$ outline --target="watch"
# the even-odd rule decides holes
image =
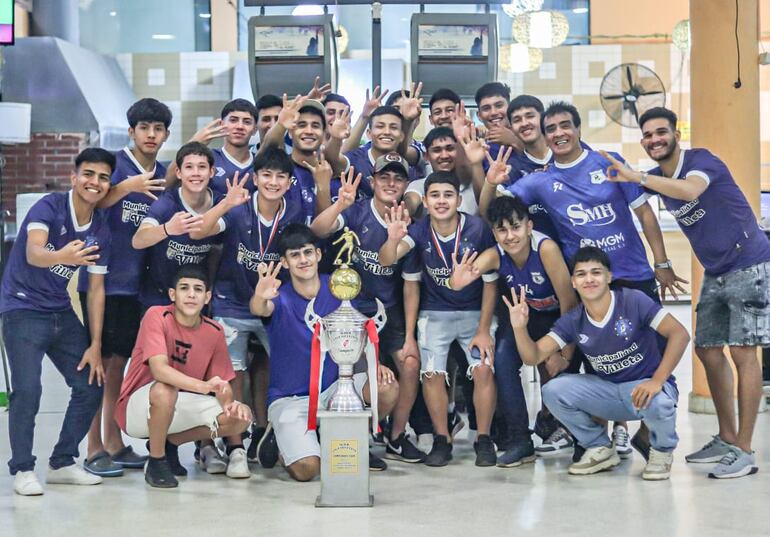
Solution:
[[[663,262],[659,263],[655,263],[654,266],[655,269],[672,269],[673,265],[670,259],[668,259]]]
[[[648,178],[648,173],[646,172],[642,172],[641,178],[639,182],[639,183],[641,186],[645,186],[646,183]]]

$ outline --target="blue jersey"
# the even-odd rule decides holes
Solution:
[[[249,302],[258,281],[257,266],[261,263],[279,262],[280,258],[277,248],[278,239],[283,229],[290,223],[304,223],[304,217],[300,209],[295,206],[291,207],[284,201],[276,216],[268,221],[257,213],[258,191],[252,195],[252,202],[231,209],[224,217],[225,228],[222,236],[223,252],[214,287],[212,307],[214,314],[218,316],[244,319],[253,317],[249,308]]]
[[[707,183],[707,188],[699,197],[691,201],[680,200],[660,195],[667,209],[675,218],[690,242],[694,252],[707,274],[715,276],[765,262],[770,261],[770,241],[758,226],[755,216],[744,195],[735,182],[729,170],[721,160],[706,149],[682,149],[673,179],[684,179],[690,176],[698,176]],[[648,172],[652,175],[664,175],[660,168],[655,168]]]
[[[249,152],[249,159],[243,163],[238,162],[235,158],[223,148],[213,149],[214,159],[214,175],[211,180],[209,186],[215,194],[227,195],[227,179],[232,180],[237,171],[240,181],[246,172],[249,174],[249,178],[244,187],[252,193],[256,190],[253,166],[254,156]]]
[[[480,310],[483,287],[482,281],[477,280],[461,290],[451,290],[445,285],[452,272],[452,253],[455,252],[458,260],[467,252],[482,252],[496,244],[489,228],[481,218],[459,212],[459,224],[456,232],[447,237],[435,233],[430,222],[430,216],[426,216],[408,227],[408,234],[404,239],[413,251],[403,267],[403,279],[408,280],[423,280],[420,289],[420,309],[438,311]],[[492,272],[482,276],[483,282],[491,282],[497,280],[497,272]],[[427,277],[421,279],[421,273]]]
[[[291,185],[284,197],[287,203],[293,211],[299,208],[305,219],[304,223],[309,226],[315,216],[316,210],[316,191],[315,182],[311,170],[294,162],[293,174],[291,180]]]
[[[361,243],[356,245],[352,258],[354,269],[361,275],[362,285],[361,292],[353,302],[354,308],[367,313],[372,313],[376,311],[375,298],[379,299],[386,307],[390,307],[400,301],[397,293],[400,289],[397,278],[400,271],[400,264],[384,267],[379,263],[379,250],[387,239],[387,226],[375,209],[373,200],[365,199],[358,202],[343,212],[338,219],[338,231],[346,226],[357,234]]]
[[[193,240],[186,234],[183,235],[168,236],[149,249],[147,271],[142,283],[139,298],[145,308],[155,305],[166,305],[170,303],[168,292],[174,276],[181,266],[192,264],[207,268],[208,255],[213,245],[221,240],[215,237],[209,237],[199,240]],[[157,226],[168,222],[175,213],[182,211],[195,215],[201,214],[191,209],[181,197],[181,191],[178,187],[163,193],[151,206],[147,216],[143,222]],[[209,190],[214,205],[220,200]],[[220,231],[224,228],[224,222],[219,220]]]
[[[540,252],[540,248],[545,240],[549,240],[548,237],[538,232],[532,232],[530,253],[524,266],[519,268],[512,259],[499,244],[495,249],[498,255],[500,263],[498,273],[501,280],[507,288],[515,290],[518,295],[521,286],[525,287],[526,301],[530,308],[539,311],[559,311],[559,302],[552,284],[543,264]]]
[[[507,187],[505,193],[516,196],[529,205],[540,203],[548,213],[555,226],[562,251],[566,259],[571,259],[581,246],[594,245],[605,251],[610,258],[613,275],[616,279],[639,281],[655,277],[648,263],[644,247],[635,226],[631,210],[645,204],[648,196],[638,184],[609,182],[604,173],[610,163],[597,152],[585,151],[577,160],[569,164],[555,164],[546,170],[532,173]]]
[[[289,280],[280,290],[278,297],[273,300],[274,308],[272,315],[264,320],[270,344],[270,368],[267,405],[281,398],[309,395],[312,338],[314,334],[305,322],[305,313],[310,300],[298,294]],[[342,303],[331,294],[328,286],[329,276],[320,274],[321,284],[314,303],[314,312],[322,317],[336,310]],[[324,357],[323,376],[321,383],[321,391],[327,389],[338,377],[338,367],[327,353]]]
[[[554,339],[561,348],[574,342],[585,355],[597,375],[612,382],[619,383],[643,379],[652,377],[660,364],[662,357],[658,346],[656,329],[666,314],[660,306],[639,290],[626,288],[611,292],[612,297],[609,310],[603,320],[597,321],[590,318],[582,305],[575,307],[556,321],[548,335]],[[673,382],[673,375],[669,380]]]
[[[119,263],[113,263],[109,272],[105,277],[105,295],[138,295],[141,278],[145,268],[146,250],[133,249],[132,239],[144,217],[146,216],[153,199],[142,193],[130,193],[106,211],[112,238],[111,250],[120,253]],[[129,177],[146,173],[127,147],[116,153],[116,165],[110,181],[114,187]],[[165,179],[166,169],[161,163],[156,161],[153,178]],[[82,268],[78,283],[78,292],[86,292],[88,283]]]
[[[0,294],[0,313],[18,309],[45,312],[63,311],[72,308],[67,288],[69,281],[79,267],[60,264],[44,268],[28,264],[26,252],[29,231],[40,230],[49,232],[45,248],[49,251],[59,250],[76,239],[99,245],[99,249],[96,253],[100,256],[95,265],[89,266],[87,272],[106,275],[110,258],[111,236],[105,211],[95,210],[89,223],[81,226],[77,224],[72,198],[73,192],[64,193],[54,193],[46,195],[32,206],[22,224],[12,249],[4,272]],[[87,280],[85,272],[80,275]]]

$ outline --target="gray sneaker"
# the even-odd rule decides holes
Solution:
[[[713,463],[720,462],[723,457],[730,451],[731,446],[722,440],[718,435],[714,435],[712,439],[699,450],[690,454],[685,456],[685,460],[690,463]]]
[[[748,453],[734,446],[730,446],[730,449],[713,469],[709,474],[710,478],[720,479],[735,478],[753,474],[758,472],[758,468],[755,457],[753,453]]]
[[[621,460],[614,447],[610,445],[608,446],[600,446],[587,449],[579,461],[572,464],[568,467],[568,473],[574,475],[588,475],[597,473],[601,471],[608,470],[620,464]]]

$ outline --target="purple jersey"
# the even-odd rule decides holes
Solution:
[[[616,279],[640,281],[655,277],[648,263],[644,247],[635,226],[631,210],[645,204],[648,196],[638,184],[609,182],[604,173],[610,163],[597,152],[583,151],[582,155],[574,162],[567,164],[555,164],[546,170],[532,173],[505,188],[505,194],[520,197],[526,204],[541,204],[548,213],[555,226],[562,251],[566,259],[571,259],[581,246],[594,245],[605,251],[610,258],[613,275]]]
[[[445,286],[452,271],[452,253],[455,252],[459,261],[466,252],[482,252],[496,244],[489,228],[481,218],[460,212],[459,225],[456,232],[446,238],[433,231],[429,215],[409,226],[408,234],[403,240],[409,244],[413,252],[403,267],[403,279],[408,280],[422,280],[420,298],[420,309],[436,311],[480,310],[483,286],[479,279],[461,290],[454,291]],[[483,282],[494,282],[497,278],[497,272],[482,275]],[[420,278],[422,272],[427,278]]]
[[[312,338],[313,334],[305,322],[305,312],[310,301],[297,293],[290,281],[280,288],[278,297],[273,300],[274,308],[272,315],[264,320],[270,344],[270,368],[267,406],[278,399],[286,397],[305,396],[309,395]],[[321,283],[314,304],[314,312],[322,317],[336,310],[342,303],[329,292],[329,275],[320,275]],[[327,353],[324,357],[321,391],[327,389],[338,377],[338,367]]]
[[[532,233],[530,253],[524,266],[519,268],[508,254],[507,255],[499,244],[495,248],[499,258],[500,264],[498,271],[499,276],[507,288],[516,290],[517,295],[520,291],[520,287],[525,286],[526,300],[530,308],[539,311],[559,311],[559,302],[552,284],[544,267],[540,253],[540,248],[545,240],[550,238],[536,231]]]
[[[714,276],[741,269],[770,260],[770,242],[758,225],[755,216],[744,195],[735,182],[729,170],[721,160],[706,149],[682,149],[673,179],[684,179],[689,176],[698,176],[707,182],[707,189],[693,201],[678,200],[659,194],[667,209],[675,218],[690,242],[694,252],[707,274]],[[651,175],[663,175],[661,169],[657,167],[649,171]]]
[[[617,291],[611,291],[611,304],[605,318],[597,322],[587,315],[584,304],[575,307],[556,321],[548,335],[556,341],[561,348],[573,342],[584,353],[597,375],[612,382],[619,383],[643,379],[652,377],[661,362],[661,354],[658,346],[656,329],[667,313],[640,290],[625,288]],[[673,382],[673,376],[668,380]]]
[[[181,266],[190,264],[199,265],[206,268],[209,253],[213,245],[221,241],[217,237],[209,237],[199,240],[191,239],[188,234],[166,237],[149,249],[147,270],[141,286],[139,300],[145,308],[155,305],[166,305],[170,303],[168,292],[174,276]],[[191,208],[181,197],[181,189],[178,187],[163,193],[151,206],[147,216],[142,223],[161,225],[169,221],[175,213],[182,211],[195,215],[202,215]],[[215,205],[221,198],[209,191]],[[219,220],[220,231],[224,226],[224,222]]]
[[[253,164],[254,159],[253,154],[249,153],[249,159],[243,163],[239,162],[223,148],[213,149],[214,159],[214,175],[211,180],[209,186],[215,194],[219,194],[223,196],[227,194],[227,179],[232,180],[236,172],[239,174],[239,180],[241,180],[246,172],[250,175],[245,187],[252,194],[256,189],[255,183],[253,179],[254,175]]]
[[[51,312],[69,310],[72,304],[66,287],[77,270],[77,266],[59,264],[45,268],[33,266],[27,262],[26,251],[29,231],[40,230],[49,232],[45,250],[58,251],[74,240],[81,240],[88,244],[99,244],[97,264],[88,267],[88,273],[106,274],[109,263],[111,246],[111,236],[106,211],[96,209],[93,213],[91,222],[82,226],[77,224],[72,198],[73,192],[48,194],[33,205],[24,220],[10,254],[3,277],[0,295],[0,313],[18,309]],[[84,272],[82,278],[87,279]]]
[[[252,202],[235,207],[224,216],[225,228],[222,236],[223,252],[214,288],[212,307],[214,314],[218,316],[244,319],[253,317],[249,308],[249,302],[258,280],[257,266],[261,263],[279,262],[280,258],[277,249],[278,238],[283,229],[290,223],[305,223],[301,209],[295,206],[291,207],[284,201],[277,215],[268,221],[257,214],[258,192],[252,195]]]
[[[361,277],[362,283],[361,292],[353,303],[355,308],[368,313],[373,313],[376,309],[375,298],[379,299],[386,307],[391,307],[399,301],[397,293],[400,289],[397,275],[400,271],[400,264],[384,267],[379,262],[379,250],[387,239],[387,226],[374,207],[374,201],[369,199],[359,201],[342,213],[338,220],[338,231],[346,226],[357,234],[361,243],[356,245],[352,258],[352,264]]]
[[[142,193],[130,193],[106,211],[112,238],[111,249],[120,252],[120,262],[112,264],[109,272],[105,277],[105,295],[135,295],[139,293],[140,281],[145,268],[146,250],[135,250],[130,242],[153,202],[152,198]],[[116,165],[111,180],[113,187],[129,177],[145,173],[142,167],[127,147],[116,153]],[[156,161],[153,178],[165,179],[166,169],[161,163]],[[87,278],[82,277],[78,281],[78,292],[87,292]],[[81,276],[85,271],[81,268]]]
[[[298,206],[304,217],[303,223],[309,226],[315,216],[316,210],[316,191],[315,182],[311,170],[300,165],[295,162],[290,187],[284,198],[294,212]]]

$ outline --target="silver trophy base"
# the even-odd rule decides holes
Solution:
[[[338,412],[361,412],[365,408],[363,400],[355,390],[352,376],[340,376],[337,381],[335,390],[331,396],[326,410]]]

